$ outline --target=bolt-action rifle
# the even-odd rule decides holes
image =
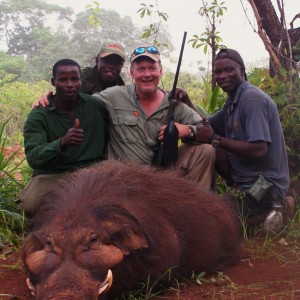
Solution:
[[[178,153],[178,137],[179,135],[178,130],[175,124],[174,117],[175,108],[176,104],[175,96],[176,90],[180,69],[184,48],[187,32],[184,32],[182,44],[174,80],[173,87],[170,93],[168,98],[170,103],[169,102],[169,107],[167,117],[167,126],[164,131],[164,137],[163,142],[158,141],[154,148],[154,156],[152,162],[152,164],[158,167],[162,167],[167,168],[174,166],[176,164]]]

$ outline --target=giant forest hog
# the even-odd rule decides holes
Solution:
[[[230,212],[222,202],[221,198],[211,193],[199,190],[186,180],[179,178],[170,171],[156,171],[150,167],[132,166],[112,161],[105,161],[94,167],[80,170],[72,174],[69,182],[59,186],[53,194],[47,197],[33,219],[32,228],[23,246],[23,260],[29,275],[27,283],[35,297],[40,300],[76,299],[93,300],[97,299],[119,297],[123,292],[140,287],[140,283],[148,280],[154,281],[161,277],[168,269],[172,268],[171,275],[172,279],[189,278],[193,272],[197,274],[203,271],[214,272],[227,263],[237,260],[239,255],[239,236],[235,222]]]

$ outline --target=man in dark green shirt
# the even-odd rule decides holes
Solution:
[[[120,75],[123,66],[125,61],[125,50],[123,46],[119,43],[112,41],[105,41],[101,46],[98,54],[96,58],[96,65],[93,67],[87,67],[83,69],[81,74],[82,82],[81,91],[87,94],[91,95],[97,92],[104,90],[109,87],[116,86],[116,85],[121,86],[125,84],[123,80]]]
[[[43,197],[47,193],[62,179],[70,172],[78,168],[88,166],[103,159],[106,148],[108,137],[108,115],[103,103],[97,100],[97,98],[79,92],[81,87],[80,66],[74,61],[69,59],[65,59],[57,62],[53,67],[53,77],[51,80],[52,85],[56,88],[56,93],[49,98],[50,105],[46,108],[37,108],[31,111],[26,121],[24,128],[24,142],[26,158],[33,171],[33,176],[26,187],[20,194],[19,201],[24,210],[27,215],[34,213]]]

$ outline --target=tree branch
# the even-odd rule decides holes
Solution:
[[[253,0],[248,0],[248,1],[252,8],[257,22],[258,29],[258,33],[264,44],[266,49],[271,57],[272,65],[277,76],[280,80],[283,80],[283,78],[280,71],[283,66],[282,65],[277,55],[277,51],[275,52],[271,43],[267,35],[263,29],[262,22],[262,20],[255,4]]]

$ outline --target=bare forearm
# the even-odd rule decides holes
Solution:
[[[248,158],[261,158],[265,156],[267,152],[267,145],[266,143],[261,141],[257,142],[253,142],[241,141],[231,139],[223,137],[221,137],[220,141],[219,146],[225,150],[234,154],[241,157]]]

